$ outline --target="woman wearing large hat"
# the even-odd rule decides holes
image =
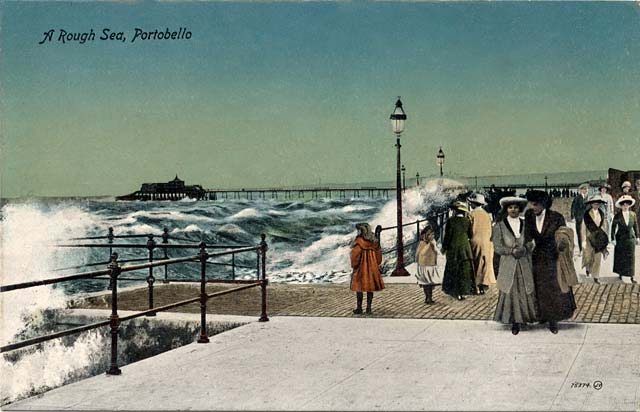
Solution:
[[[605,212],[601,209],[605,202],[601,195],[597,194],[588,199],[585,203],[587,210],[584,214],[581,227],[576,229],[581,230],[583,246],[582,267],[586,269],[587,276],[592,275],[597,284],[600,271],[601,262],[608,254],[607,250],[609,235],[609,226],[607,221]]]
[[[500,275],[497,279],[499,294],[494,320],[500,322],[512,325],[512,334],[517,335],[522,324],[533,322],[537,319],[535,293],[535,288],[532,271],[531,254],[533,247],[532,242],[525,243],[525,220],[519,217],[526,205],[527,200],[517,197],[505,197],[500,200],[502,219],[495,224],[492,235],[492,240],[496,254],[500,255],[499,271]]]
[[[556,240],[556,232],[562,227],[566,227],[565,219],[561,214],[550,209],[552,201],[546,192],[539,190],[532,190],[527,193],[527,198],[530,207],[525,214],[525,244],[533,241],[535,245],[532,255],[532,269],[539,311],[538,315],[541,322],[549,322],[549,328],[552,333],[558,333],[558,321],[570,318],[576,308],[575,298],[570,287],[564,293],[561,287],[558,278],[557,264],[560,250],[564,250],[567,246],[558,244]]]
[[[442,285],[443,292],[459,300],[463,300],[465,296],[471,293],[473,287],[473,266],[472,262],[473,258],[470,243],[470,239],[472,236],[472,225],[470,220],[467,216],[468,210],[466,206],[463,202],[457,201],[451,206],[454,215],[447,220],[445,234],[442,245],[442,250],[446,257],[446,261],[444,274]]]
[[[638,219],[635,213],[629,209],[635,204],[635,199],[629,195],[622,195],[616,202],[616,206],[620,209],[615,216],[612,223],[611,235],[615,242],[613,271],[619,275],[621,280],[623,276],[630,277],[632,282],[636,283],[634,278],[635,266],[635,247],[640,241],[640,233]]]

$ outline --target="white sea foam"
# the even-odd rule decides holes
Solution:
[[[174,229],[169,233],[174,234],[179,234],[183,233],[196,232],[201,233],[205,231],[197,225],[195,224],[191,224],[183,228],[176,228]]]
[[[84,236],[89,231],[101,227],[95,216],[76,207],[63,204],[49,211],[39,204],[6,205],[3,209],[1,264],[2,284],[4,285],[59,276],[53,269],[60,266],[78,264],[87,260],[87,249],[59,249],[51,246],[59,240]],[[74,368],[89,364],[98,344],[90,334],[77,347],[65,348],[57,341],[50,342],[41,350],[24,357],[14,365],[3,358],[0,365],[2,372],[2,401],[8,401],[41,387],[55,386],[65,379]],[[0,294],[2,321],[0,343],[4,345],[12,341],[15,334],[23,330],[27,322],[31,325],[42,323],[42,310],[65,308],[66,299],[61,289],[53,289],[47,285]],[[62,356],[64,352],[69,352],[69,356]]]
[[[259,211],[254,208],[246,208],[228,218],[231,220],[235,220],[254,217],[258,217],[262,214]]]

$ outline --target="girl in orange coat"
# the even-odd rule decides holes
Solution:
[[[371,229],[370,225],[366,223],[361,223],[356,225],[358,233],[351,250],[351,264],[353,271],[351,281],[351,290],[356,292],[357,302],[357,308],[352,312],[355,314],[362,314],[363,292],[367,292],[367,300],[366,313],[370,315],[373,296],[373,292],[382,290],[384,286],[379,267],[382,261],[382,255],[380,245]]]

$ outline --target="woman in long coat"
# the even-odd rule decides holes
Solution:
[[[581,238],[583,243],[582,248],[583,252],[582,261],[582,267],[586,269],[587,276],[591,275],[594,279],[594,283],[599,283],[598,280],[602,258],[607,256],[607,248],[609,236],[609,226],[606,217],[606,213],[601,209],[605,202],[601,195],[597,194],[588,199],[585,203],[587,209],[584,214],[581,226],[578,230],[581,230],[582,234]]]
[[[614,258],[613,271],[619,275],[620,279],[624,276],[630,277],[632,282],[636,283],[634,278],[635,266],[635,247],[640,240],[640,233],[637,215],[629,209],[634,205],[635,201],[630,195],[623,195],[617,200],[616,205],[620,210],[615,216],[612,223],[612,237],[616,242],[614,253]]]
[[[356,293],[357,301],[357,307],[353,312],[356,314],[362,314],[363,293],[367,292],[367,300],[366,313],[370,315],[373,297],[373,292],[384,289],[384,284],[379,268],[382,261],[382,255],[380,245],[371,229],[370,225],[366,223],[362,223],[355,226],[359,233],[356,238],[352,247],[351,254],[351,265],[353,269],[350,289]]]
[[[553,334],[558,333],[558,327],[557,322],[571,317],[576,308],[575,298],[570,287],[567,292],[563,293],[558,281],[557,262],[559,254],[555,236],[557,230],[561,227],[566,226],[565,219],[561,214],[550,209],[552,201],[545,191],[533,190],[527,193],[527,199],[531,208],[525,214],[525,242],[534,241],[534,249],[532,253],[532,268],[538,306],[538,315],[541,322],[549,322],[549,329]]]
[[[499,295],[494,320],[500,322],[512,325],[512,332],[515,336],[519,333],[521,324],[534,322],[537,318],[534,281],[532,272],[531,253],[533,246],[532,242],[526,243],[524,234],[525,226],[524,219],[518,217],[526,205],[526,200],[518,197],[506,197],[500,200],[503,211],[505,211],[503,219],[495,224],[492,236],[495,251],[500,257],[500,275],[497,280]]]
[[[475,284],[479,294],[483,294],[488,287],[496,283],[496,278],[494,272],[493,263],[494,247],[491,241],[492,227],[491,216],[482,208],[486,203],[483,195],[477,194],[468,199],[469,202],[473,209],[470,215],[472,222],[472,229],[471,246],[473,257],[473,261],[475,272]]]
[[[465,205],[461,202],[455,202],[453,206],[454,216],[448,219],[446,225],[445,234],[442,245],[442,249],[446,256],[446,262],[444,276],[442,286],[443,292],[460,300],[464,300],[464,295],[470,294],[473,288],[473,267],[472,260],[473,258],[470,245],[470,239],[472,235],[472,228],[470,219],[466,215],[467,210]]]

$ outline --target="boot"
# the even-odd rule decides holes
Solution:
[[[355,310],[353,310],[353,313],[356,314],[362,314],[363,312],[362,310],[363,294],[362,292],[356,292],[357,304],[357,306]]]
[[[432,304],[434,303],[433,298],[433,285],[426,285],[425,288],[425,292],[426,298],[425,303],[428,304]]]
[[[366,314],[371,314],[371,308],[373,297],[373,292],[367,292],[367,299]]]
[[[517,335],[520,331],[520,327],[519,323],[513,323],[512,326],[512,333],[513,335]]]
[[[558,332],[558,326],[557,321],[550,321],[549,324],[549,330],[552,332],[550,333],[557,334]]]
[[[485,293],[484,285],[480,284],[482,285],[478,285],[478,291],[480,295],[484,295]]]

